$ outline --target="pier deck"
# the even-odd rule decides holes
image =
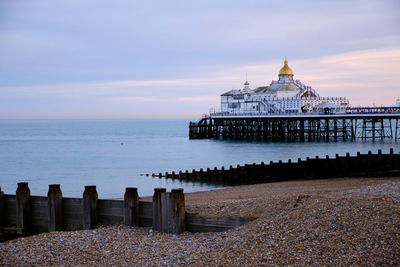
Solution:
[[[284,114],[279,115],[257,114],[229,114],[217,113],[206,116],[196,123],[191,122],[189,126],[189,139],[216,138],[239,139],[248,139],[272,141],[288,141],[341,140],[351,140],[356,138],[373,140],[386,138],[400,140],[400,112],[392,113],[361,113],[355,113],[325,114]]]

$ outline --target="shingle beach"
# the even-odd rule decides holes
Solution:
[[[8,266],[21,265],[89,265],[188,266],[254,266],[279,265],[400,265],[400,178],[342,178],[338,179],[284,182],[234,187],[226,189],[186,194],[187,211],[211,215],[235,215],[255,217],[254,221],[232,230],[220,233],[184,233],[178,236],[155,232],[148,228],[130,228],[122,225],[102,226],[93,230],[47,233],[0,243],[0,265]]]

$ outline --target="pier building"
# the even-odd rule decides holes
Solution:
[[[221,112],[213,112],[206,114],[197,122],[191,122],[189,126],[189,139],[209,138],[250,139],[277,141],[289,141],[338,140],[370,139],[374,140],[387,138],[396,140],[400,140],[400,100],[397,100],[395,105],[384,107],[349,107],[349,101],[344,97],[321,97],[313,88],[293,79],[294,75],[286,59],[279,73],[279,79],[268,86],[251,89],[247,80],[242,89],[233,89],[221,95]]]
[[[284,60],[284,66],[279,70],[278,80],[272,81],[269,85],[251,89],[248,81],[245,81],[243,89],[233,89],[221,95],[221,112],[227,114],[291,114],[313,112],[317,111],[334,112],[344,112],[349,105],[349,101],[344,97],[323,97],[319,95],[317,91],[310,86],[305,85],[299,80],[294,80],[293,70],[289,67],[287,59]]]

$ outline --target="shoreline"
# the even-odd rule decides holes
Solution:
[[[8,265],[19,264],[61,264],[65,265],[84,264],[119,264],[154,265],[159,264],[167,266],[180,265],[218,265],[222,266],[243,265],[253,266],[264,265],[355,265],[378,264],[395,265],[400,263],[398,248],[400,244],[400,177],[384,177],[382,178],[343,178],[295,181],[240,186],[185,194],[187,211],[219,216],[239,215],[258,218],[256,220],[226,232],[216,233],[184,233],[178,236],[155,232],[148,228],[131,228],[121,225],[102,226],[92,230],[47,233],[0,243],[0,264]]]

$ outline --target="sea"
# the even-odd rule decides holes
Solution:
[[[155,177],[151,177],[152,173],[176,172],[195,169],[221,167],[229,168],[230,165],[258,163],[291,159],[295,162],[299,158],[344,155],[348,152],[354,156],[357,152],[366,153],[370,150],[375,154],[379,148],[386,154],[391,147],[399,154],[400,143],[390,139],[374,141],[344,141],[288,142],[268,142],[236,140],[218,140],[212,139],[188,140],[188,123],[196,119],[2,119],[0,123],[0,187],[5,194],[14,194],[19,182],[28,182],[32,195],[47,196],[48,184],[60,184],[64,197],[82,197],[84,185],[96,185],[99,198],[108,199],[122,199],[126,187],[137,187],[140,197],[151,196],[155,187],[164,187],[168,189],[183,188],[185,192],[193,192],[221,188],[220,186],[181,181]]]

